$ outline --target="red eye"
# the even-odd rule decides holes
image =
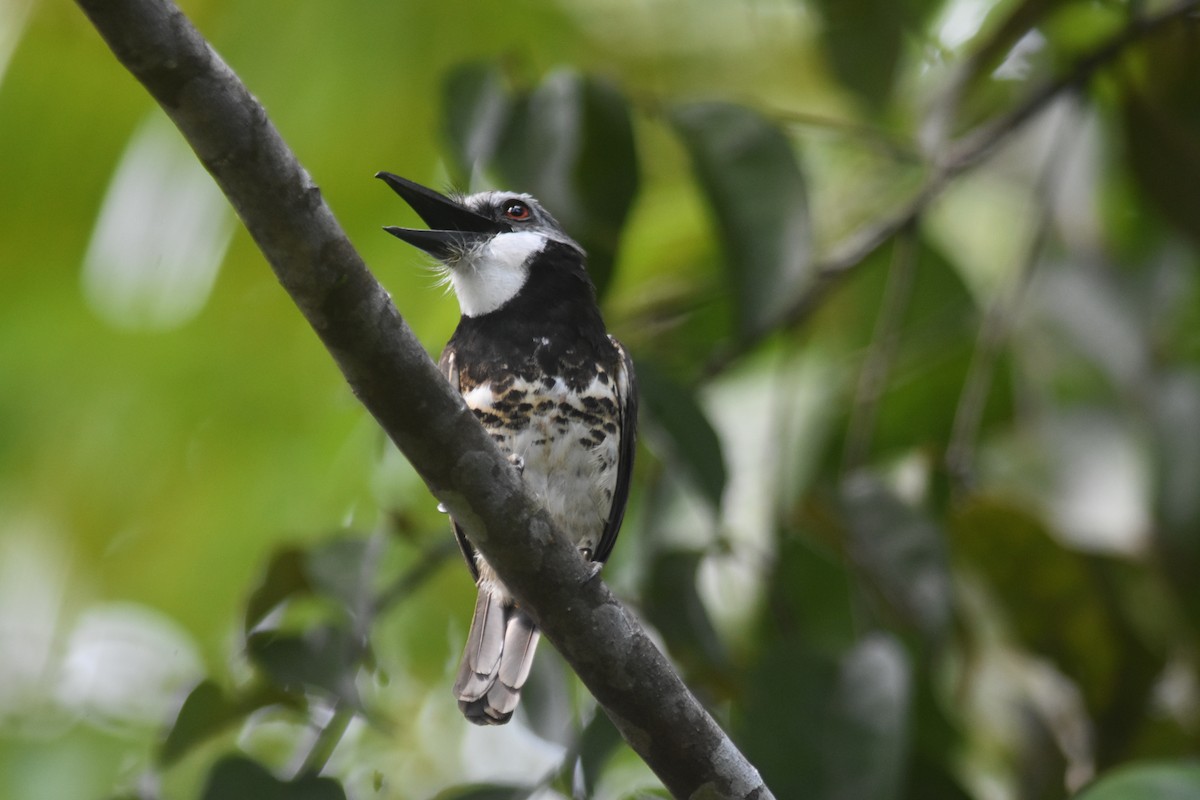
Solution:
[[[531,218],[531,212],[529,207],[524,203],[518,200],[510,200],[505,203],[504,208],[504,215],[511,220],[518,221],[525,221]]]

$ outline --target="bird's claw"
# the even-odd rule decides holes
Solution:
[[[588,575],[584,580],[582,584],[586,584],[597,578],[604,563],[593,561],[594,550],[589,547],[580,547],[579,551],[584,560],[588,563],[589,570]]]
[[[510,454],[507,458],[516,470],[519,476],[523,476],[523,472],[525,465],[524,457],[514,454]]]

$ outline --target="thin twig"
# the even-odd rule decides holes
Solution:
[[[354,710],[344,701],[338,701],[330,718],[318,733],[302,764],[295,773],[296,778],[319,775],[326,765],[339,744],[355,715]]]
[[[458,550],[457,544],[449,532],[449,526],[447,523],[447,534],[421,553],[418,561],[378,595],[373,605],[373,613],[377,615],[383,612],[402,599],[412,594],[434,575],[440,566]]]
[[[914,164],[922,161],[921,155],[913,145],[877,127],[839,118],[787,109],[769,108],[765,113],[771,118],[785,124],[834,133],[866,142],[874,149],[891,157],[897,162]]]
[[[900,329],[912,295],[918,249],[914,230],[911,225],[896,237],[892,262],[872,341],[862,368],[850,415],[843,458],[843,472],[847,474],[860,467],[868,454],[880,400],[900,342]]]
[[[1038,206],[1032,213],[1037,220],[1037,224],[1009,291],[1000,293],[988,308],[980,327],[976,344],[956,409],[949,441],[944,458],[948,475],[953,486],[960,491],[969,487],[973,470],[975,445],[998,360],[1011,331],[1014,319],[1030,285],[1052,227],[1052,209],[1057,191],[1061,185],[1067,143],[1074,141],[1072,133],[1077,114],[1072,110],[1054,133],[1034,194]]]

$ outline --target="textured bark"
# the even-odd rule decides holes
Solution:
[[[771,798],[758,773],[699,704],[643,630],[550,522],[455,392],[448,385],[343,233],[314,183],[268,120],[265,111],[179,10],[166,0],[77,0],[117,57],[172,118],[230,201],[288,293],[328,349],[357,396],[457,520],[587,686],[633,748],[677,798]]]

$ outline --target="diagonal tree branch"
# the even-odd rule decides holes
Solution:
[[[281,282],[329,351],[359,399],[416,468],[435,496],[448,508],[590,690],[629,743],[677,798],[772,798],[759,775],[689,691],[631,614],[620,604],[526,492],[517,475],[442,376],[343,233],[314,183],[275,130],[262,107],[177,8],[167,0],[76,0],[118,58],[166,111],[229,199]]]

